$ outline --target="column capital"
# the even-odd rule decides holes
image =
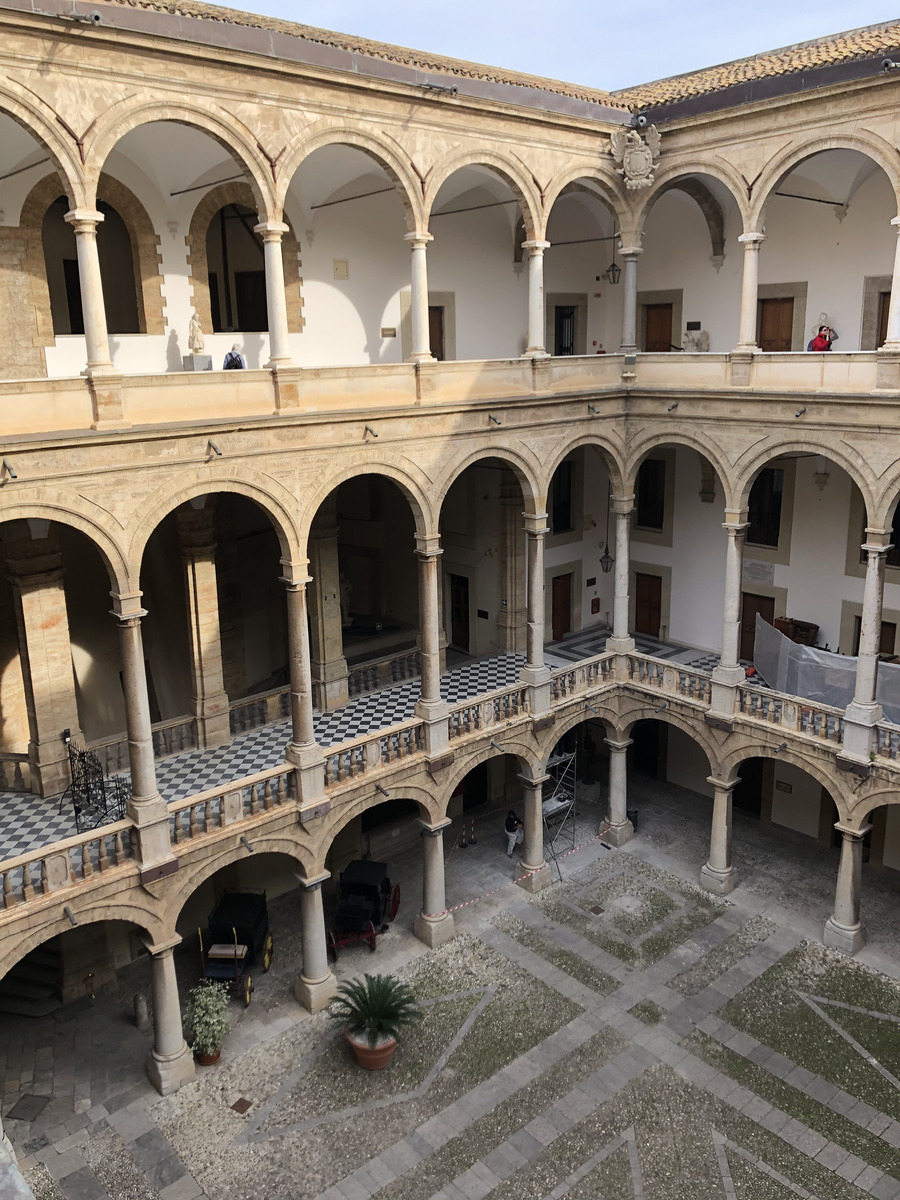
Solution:
[[[114,608],[109,612],[118,620],[123,623],[132,622],[138,622],[147,615],[147,610],[142,607],[140,601],[143,594],[141,590],[127,593],[120,593],[110,592]]]
[[[262,236],[264,241],[281,241],[285,233],[289,231],[290,226],[283,222],[279,221],[268,221],[259,223],[253,227],[254,232]]]
[[[890,224],[895,227],[895,232],[900,233],[900,215],[891,219]]]
[[[428,837],[436,837],[442,834],[445,829],[449,827],[452,823],[451,819],[448,817],[442,821],[432,824],[420,818],[416,818],[416,823],[420,825],[422,833]]]
[[[738,236],[738,241],[744,245],[745,249],[758,249],[762,241],[766,240],[767,234],[756,231],[748,231]]]
[[[530,537],[542,537],[549,533],[548,514],[544,512],[533,514],[523,513],[523,519],[525,532]]]
[[[624,259],[636,261],[639,256],[643,253],[643,247],[636,245],[625,246],[620,240],[619,247],[619,251]]]
[[[307,892],[319,890],[323,884],[331,879],[331,873],[326,871],[318,875],[309,878],[298,875],[295,875],[301,888]]]
[[[166,957],[171,956],[175,948],[180,945],[183,939],[180,935],[173,934],[171,938],[163,940],[159,942],[155,942],[149,937],[140,939],[147,950],[153,957]]]
[[[74,227],[76,233],[81,232],[95,232],[97,225],[106,219],[101,211],[86,209],[73,209],[64,214],[64,220]]]
[[[611,751],[619,753],[626,751],[629,746],[632,745],[632,739],[629,738],[618,740],[611,738],[606,738],[604,741]]]
[[[421,559],[430,558],[435,558],[443,554],[443,550],[440,543],[440,534],[415,534],[416,553]]]
[[[726,519],[722,524],[722,528],[725,529],[728,535],[736,538],[745,535],[750,526],[748,520],[732,520],[728,519],[728,514],[726,514]]]
[[[407,241],[413,248],[424,247],[429,243],[434,240],[434,236],[428,232],[419,231],[403,234],[403,240]]]
[[[866,527],[866,539],[860,548],[868,555],[883,555],[893,548],[892,539],[892,530]]]
[[[718,779],[714,776],[708,776],[707,780],[716,790],[723,791],[732,791],[740,781],[739,776],[725,780]]]
[[[294,561],[283,558],[279,560],[282,568],[282,573],[278,578],[289,587],[294,586],[304,586],[311,582],[311,577],[308,572],[309,560],[305,559]]]
[[[866,823],[858,829],[852,828],[839,821],[834,824],[834,828],[840,832],[845,839],[852,841],[862,840],[873,828],[871,824]]]
[[[635,495],[633,493],[623,496],[612,496],[610,499],[610,505],[614,514],[618,516],[630,516],[634,509]]]
[[[541,788],[551,777],[545,773],[536,778],[532,778],[523,774],[518,774],[517,777],[525,788],[537,790]]]
[[[549,241],[535,239],[533,240],[526,240],[521,243],[523,249],[527,250],[533,253],[541,253],[552,245]]]

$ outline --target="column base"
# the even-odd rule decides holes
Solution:
[[[718,895],[726,895],[733,891],[737,884],[737,873],[734,867],[719,869],[713,867],[708,863],[701,868],[700,877],[700,886],[704,889]]]
[[[313,705],[321,712],[329,712],[345,706],[349,702],[348,681],[345,664],[343,674],[331,679],[313,681],[312,686]]]
[[[600,835],[602,839],[617,848],[626,844],[634,838],[635,834],[633,825],[630,819],[620,823],[608,823],[605,828],[601,827]]]
[[[434,917],[421,912],[417,916],[414,923],[414,931],[417,938],[431,948],[437,947],[452,939],[455,935],[455,925],[452,913],[447,911]]]
[[[411,353],[406,360],[407,362],[416,363],[432,363],[437,361],[429,350],[428,352]]]
[[[324,978],[316,980],[308,980],[300,973],[295,980],[293,988],[295,998],[309,1013],[315,1013],[328,1006],[338,990],[338,983],[330,969]]]
[[[523,359],[544,359],[552,357],[544,347],[528,347],[520,357]]]
[[[855,955],[866,943],[865,927],[860,923],[853,926],[845,926],[837,922],[834,917],[830,917],[825,923],[823,937],[824,944],[828,947],[842,952],[848,955]]]
[[[875,727],[883,716],[882,707],[877,704],[864,705],[851,702],[845,710],[841,757],[868,766],[876,746],[875,737]]]
[[[128,801],[127,812],[134,822],[138,845],[137,857],[143,872],[167,863],[171,865],[172,870],[177,869],[177,861],[171,841],[168,813],[161,799],[153,801],[135,803]]]
[[[607,653],[625,654],[635,652],[635,642],[632,636],[620,637],[613,635],[607,639],[606,646]]]
[[[213,748],[229,744],[231,740],[230,718],[226,703],[225,711],[205,716],[197,716],[196,720],[197,728],[198,744],[201,749]]]
[[[535,893],[551,885],[552,881],[551,871],[547,863],[543,862],[537,867],[526,864],[520,861],[515,865],[515,881],[518,886],[530,893]]]
[[[183,1041],[181,1049],[173,1056],[160,1056],[155,1050],[151,1050],[146,1061],[146,1074],[155,1089],[163,1096],[174,1093],[185,1083],[194,1077],[195,1065],[192,1050]]]

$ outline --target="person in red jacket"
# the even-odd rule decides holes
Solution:
[[[832,330],[827,326],[820,326],[816,336],[809,345],[809,349],[814,352],[830,351],[832,347]]]

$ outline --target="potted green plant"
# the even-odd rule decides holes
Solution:
[[[401,1027],[421,1018],[421,1012],[410,988],[392,976],[365,974],[362,980],[350,980],[341,984],[330,1011],[331,1018],[341,1025],[360,1065],[366,1069],[377,1070],[387,1066],[393,1057]]]
[[[190,991],[185,1023],[185,1036],[192,1048],[196,1059],[202,1065],[210,1065],[219,1060],[222,1045],[230,1025],[227,1013],[229,1002],[228,989],[224,983],[208,980],[203,980]]]

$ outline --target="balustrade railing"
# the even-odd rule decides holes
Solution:
[[[31,792],[31,779],[28,753],[21,753],[1,752],[0,757],[0,791],[19,792]]]
[[[196,723],[193,717],[184,716],[156,723],[152,727],[153,752],[156,759],[198,748]],[[128,771],[130,766],[127,736],[123,733],[110,738],[88,743],[86,747],[97,755],[104,773],[110,775]]]
[[[134,861],[132,825],[129,820],[123,820],[4,861],[1,865],[3,905],[7,909],[36,898],[74,885]]]
[[[421,671],[419,651],[408,650],[381,659],[361,664],[350,669],[348,676],[348,694],[351,698],[377,691],[420,676]]]
[[[628,654],[628,676],[631,681],[639,685],[703,704],[709,704],[711,693],[711,676],[709,672],[666,660],[638,654]]]
[[[287,763],[279,766],[195,795],[186,800],[176,801],[168,805],[170,840],[174,846],[202,836],[242,820],[283,805],[296,797],[296,781],[295,768]]]
[[[568,667],[557,669],[550,678],[551,696],[554,703],[560,702],[583,691],[592,690],[603,684],[612,682],[614,655],[604,654]]]
[[[876,728],[876,743],[878,755],[895,761],[900,759],[900,726],[894,725],[888,722],[880,722]]]
[[[527,686],[520,684],[516,684],[484,695],[473,701],[454,706],[448,715],[448,728],[450,740],[454,740],[518,716],[527,711]]]
[[[290,712],[289,688],[285,686],[240,699],[229,704],[229,717],[230,733],[234,735],[252,730],[276,722],[289,716]]]
[[[785,730],[839,745],[843,739],[843,709],[827,706],[817,706],[806,704],[794,697],[755,687],[739,687],[739,710],[743,716],[752,720],[779,727]]]
[[[324,752],[324,780],[326,788],[339,784],[382,766],[399,762],[424,749],[424,730],[421,721],[411,720],[374,734],[369,734],[334,747],[326,748]]]

